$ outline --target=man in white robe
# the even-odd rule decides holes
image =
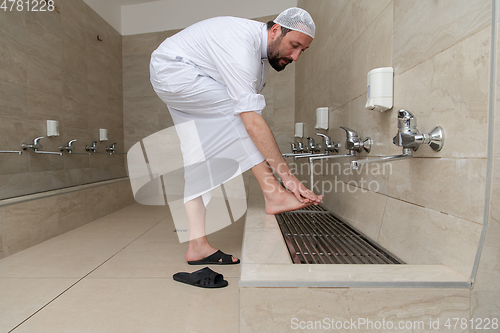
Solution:
[[[232,17],[217,17],[199,22],[166,39],[152,54],[150,68],[152,84],[157,94],[166,104],[176,126],[188,122],[194,122],[197,133],[192,133],[201,142],[202,150],[192,149],[181,136],[181,148],[184,160],[186,185],[184,197],[190,228],[190,242],[185,258],[191,264],[208,257],[224,264],[240,263],[238,259],[225,254],[210,246],[205,235],[205,205],[202,197],[219,184],[199,179],[204,173],[195,171],[200,161],[223,159],[236,161],[241,173],[251,168],[264,194],[266,214],[274,214],[294,210],[313,204],[318,204],[322,198],[309,191],[291,172],[281,154],[271,131],[261,114],[265,106],[264,96],[259,94],[265,83],[265,77],[270,66],[280,72],[308,48],[314,37],[315,26],[313,20],[305,10],[294,7],[284,11],[273,21],[266,24],[251,20]],[[279,184],[273,174],[272,169],[279,175],[288,191]],[[213,174],[222,174],[225,170],[209,170]]]

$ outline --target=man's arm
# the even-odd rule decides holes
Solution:
[[[304,199],[309,199],[305,202],[320,202],[320,198],[316,196],[309,190],[294,176],[280,152],[271,130],[261,115],[255,112],[244,112],[240,114],[241,118],[250,137],[260,152],[269,164],[281,178],[286,188],[293,192],[300,202],[304,202]]]

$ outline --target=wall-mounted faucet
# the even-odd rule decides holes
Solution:
[[[97,145],[96,147],[97,141],[93,141],[91,146],[88,146],[88,144],[85,148],[86,151],[91,151],[95,153],[96,153],[97,149]]]
[[[440,151],[444,144],[444,130],[439,126],[435,127],[429,134],[422,134],[416,129],[417,123],[416,118],[411,113],[406,110],[400,110],[398,113],[398,132],[393,139],[393,143],[397,146],[403,147],[403,154],[399,155],[390,156],[371,159],[365,159],[351,162],[351,169],[358,169],[360,165],[365,164],[393,161],[411,158],[413,157],[413,152],[417,150],[421,144],[429,144],[434,151]]]
[[[346,140],[345,147],[349,152],[348,154],[340,155],[319,154],[315,156],[313,155],[307,156],[309,159],[311,174],[311,190],[313,190],[314,184],[314,171],[313,164],[315,160],[326,159],[330,159],[347,158],[356,156],[356,153],[364,150],[369,153],[371,151],[371,147],[373,143],[372,139],[369,137],[365,138],[362,142],[357,132],[353,130],[346,127],[340,127],[346,131]],[[340,144],[338,143],[333,145],[338,149]],[[324,146],[328,146],[326,142]]]
[[[35,139],[34,140],[33,144],[22,143],[22,149],[25,150],[29,148],[33,149],[35,153],[42,154],[49,154],[58,155],[62,156],[62,153],[54,152],[41,151],[38,149],[42,149],[43,147],[39,142],[40,140],[44,138],[45,137],[39,137]]]
[[[75,139],[68,142],[67,146],[61,145],[59,148],[60,151],[64,151],[64,150],[68,151],[69,154],[75,154],[90,155],[90,153],[79,153],[73,152],[74,147],[72,143],[78,141]]]
[[[111,154],[126,154],[128,153],[116,152],[115,148],[116,144],[117,143],[114,143],[110,146],[106,147],[106,151],[109,151],[111,156]]]
[[[323,144],[324,150],[325,148],[324,154],[328,155],[331,152],[339,152],[340,142],[332,142],[330,137],[324,134],[318,133],[315,134],[322,137],[323,137]]]
[[[373,140],[369,137],[365,138],[362,142],[357,132],[349,128],[345,127],[339,127],[346,131],[346,135],[347,137],[345,145],[346,150],[351,151],[358,152],[362,152],[362,150],[365,150],[368,154],[371,150],[371,147],[373,143]]]
[[[59,146],[59,150],[62,151],[66,150],[67,151],[71,154],[74,147],[72,146],[73,142],[74,142],[78,141],[75,139],[70,141],[69,141],[67,146],[61,145]]]
[[[417,120],[408,110],[400,110],[398,113],[398,133],[393,139],[393,143],[397,146],[405,148],[410,148],[416,151],[421,144],[429,144],[434,151],[439,151],[442,149],[444,142],[444,130],[439,126],[434,127],[430,133],[426,134],[421,134],[416,127],[417,125]]]
[[[292,153],[286,153],[282,154],[283,158],[284,156],[285,158],[303,154],[305,149],[303,143],[297,140],[294,142],[290,142],[291,146]]]
[[[313,138],[309,137],[307,137],[308,143],[308,152],[312,153],[316,153],[320,151],[321,147],[320,143],[316,144]]]
[[[44,138],[45,137],[37,137],[39,138],[35,138],[33,144],[27,144],[23,142],[22,145],[22,149],[25,150],[29,148],[31,148],[35,150],[33,151],[38,151],[36,150],[44,148],[43,147],[39,142],[40,140]]]

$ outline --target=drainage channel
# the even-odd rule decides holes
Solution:
[[[331,213],[321,206],[311,206],[301,210],[287,212],[276,215],[277,220],[292,260],[294,264],[405,264],[404,262],[348,224],[338,219]]]

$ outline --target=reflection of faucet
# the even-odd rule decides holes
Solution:
[[[413,157],[413,152],[417,150],[421,144],[429,144],[433,150],[438,151],[442,149],[444,142],[444,132],[442,128],[438,126],[433,129],[429,134],[422,134],[416,129],[417,123],[415,117],[409,112],[405,110],[400,110],[398,113],[398,132],[393,139],[393,143],[397,146],[403,147],[403,154],[399,155],[390,156],[371,159],[365,159],[351,162],[351,169],[358,169],[360,165],[364,164],[386,162],[411,158]]]

